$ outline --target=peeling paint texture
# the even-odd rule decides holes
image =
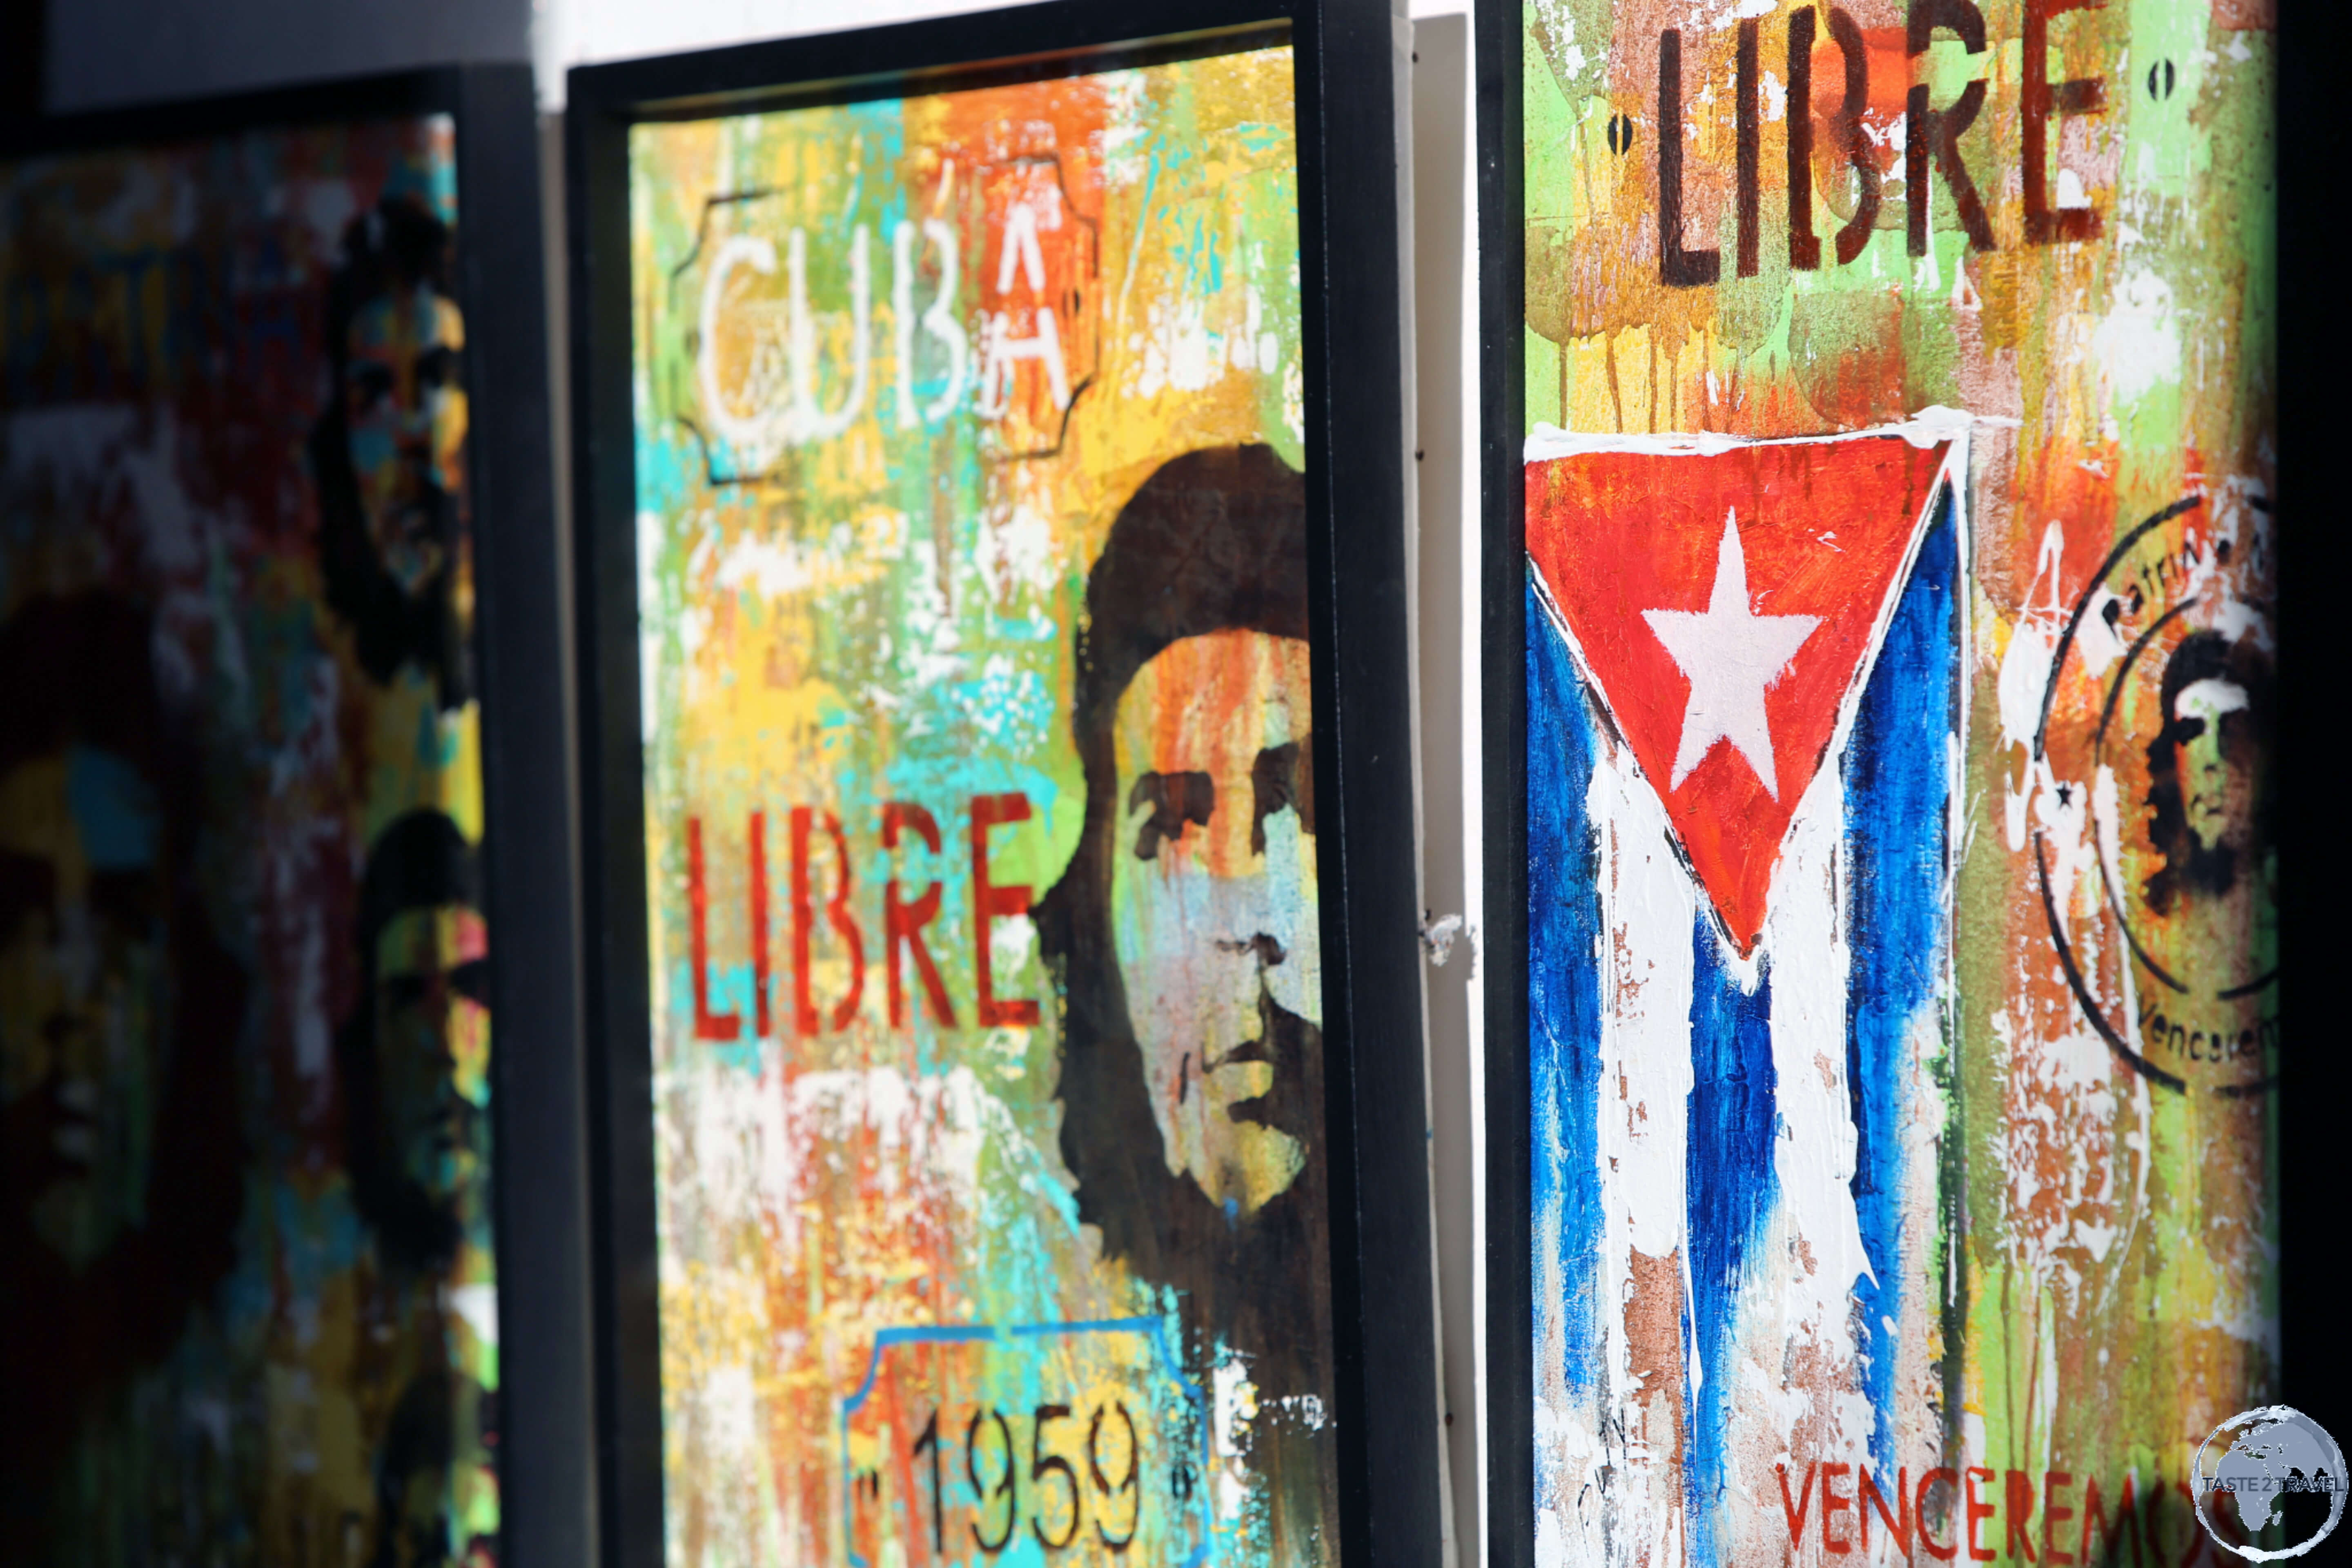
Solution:
[[[684,1568],[781,1563],[1324,1563],[1337,1559],[1310,680],[1306,610],[1297,167],[1288,47],[1258,42],[1203,58],[931,94],[635,128],[631,140],[636,457],[667,1562]]]
[[[1947,1560],[2060,1563],[2186,1562],[2200,1542],[2185,1479],[2194,1447],[2222,1417],[2264,1402],[2278,1372],[2273,1089],[2280,1062],[2270,745],[2274,719],[2273,28],[2268,7],[2171,0],[1853,0],[1849,3],[1535,0],[1524,7],[1528,883],[1537,1559],[1545,1567]]]

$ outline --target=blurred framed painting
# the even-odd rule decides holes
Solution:
[[[1392,52],[1384,10],[1153,3],[1119,11],[1063,5],[573,72],[571,82],[574,308],[594,1022],[609,1387],[608,1540],[636,1562],[1311,1563],[1435,1557],[1436,1437],[1403,625],[1404,470]]]
[[[199,1560],[496,1562],[502,1539],[499,1188],[496,1135],[504,1051],[541,1055],[550,991],[568,993],[568,933],[541,969],[506,962],[513,877],[564,829],[512,805],[562,781],[504,744],[509,716],[552,710],[560,695],[530,84],[523,70],[467,68],[12,126],[0,156],[0,1347],[8,1411],[0,1478],[11,1559],[42,1563]],[[521,901],[562,905],[562,879]]]

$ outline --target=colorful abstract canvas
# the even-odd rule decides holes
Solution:
[[[1293,53],[1264,31],[1195,53],[723,118],[651,121],[628,132],[635,487],[666,1552],[671,1563],[1328,1563],[1338,1557],[1302,347]]]
[[[458,215],[452,118],[423,113],[26,156],[0,163],[0,1536],[11,1563],[494,1563],[499,1545],[497,1289],[490,1220],[489,1024],[480,856],[484,830],[467,479],[467,321],[453,288]]]
[[[2269,748],[2275,710],[2272,24],[2266,3],[1931,0],[1698,5],[1680,0],[1531,0],[1510,10],[1519,110],[1525,320],[1513,369],[1523,390],[1527,1100],[1531,1262],[1532,1561],[1555,1565],[1936,1561],[2169,1565],[2212,1549],[2191,1513],[2190,1458],[2217,1422],[2264,1401],[2277,1376],[2275,1121],[2279,985]]]

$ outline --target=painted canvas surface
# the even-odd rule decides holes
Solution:
[[[1291,50],[1276,37],[1192,59],[632,131],[637,478],[667,1547],[672,1563],[1330,1563],[1337,1555],[1298,288],[1298,191]]]
[[[1528,788],[1536,1561],[1549,1565],[1933,1561],[2173,1565],[2210,1553],[2186,1485],[2196,1444],[2273,1387],[2277,1365],[2273,1089],[2280,1057],[2268,742],[2274,715],[2271,6],[2250,0],[1529,0],[1523,29]]]
[[[27,1563],[257,1563],[332,1565],[496,1562],[498,1329],[490,1216],[487,957],[478,859],[483,827],[466,478],[465,320],[448,288],[457,214],[452,121],[430,116],[282,130],[0,163],[0,1555]]]

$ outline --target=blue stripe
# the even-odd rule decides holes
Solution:
[[[1595,1310],[1601,1279],[1602,1222],[1597,1132],[1601,1010],[1596,957],[1601,931],[1597,835],[1584,810],[1593,770],[1594,734],[1581,683],[1563,639],[1544,615],[1531,583],[1527,600],[1529,1111],[1531,1213],[1538,1248],[1555,1232],[1562,1288],[1558,1300],[1543,1300],[1544,1256],[1534,1258],[1536,1356],[1545,1356],[1544,1320],[1552,1313],[1561,1319],[1565,1384],[1580,1405],[1598,1401],[1602,1385],[1602,1339]],[[1538,1506],[1552,1471],[1538,1460]]]
[[[1864,1391],[1877,1416],[1872,1459],[1884,1471],[1896,1468],[1895,1395],[1896,1342],[1881,1320],[1901,1321],[1906,1266],[1903,1255],[1903,1128],[1911,1022],[1938,994],[1939,958],[1947,938],[1948,748],[1956,716],[1958,558],[1948,493],[1942,513],[1927,535],[1863,697],[1845,758],[1852,960],[1849,983],[1847,1068],[1852,1111],[1859,1137],[1853,1191],[1864,1244],[1874,1276],[1855,1282]]]
[[[1729,1424],[1737,1376],[1733,1344],[1743,1271],[1776,1190],[1771,1157],[1776,1118],[1769,960],[1751,993],[1725,961],[1722,940],[1704,909],[1695,924],[1691,1026],[1693,1087],[1690,1097],[1686,1164],[1691,1290],[1687,1324],[1703,1373],[1696,1392],[1686,1392],[1685,1485],[1694,1563],[1729,1562],[1729,1542],[1714,1539],[1735,1500],[1725,1496],[1729,1479]]]

